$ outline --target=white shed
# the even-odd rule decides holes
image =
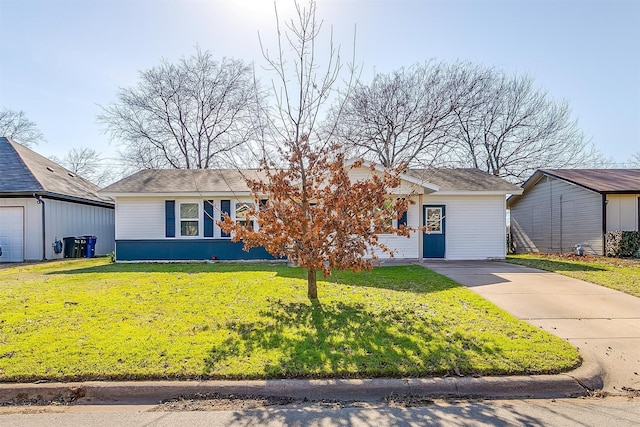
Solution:
[[[95,251],[95,255],[106,255],[114,250],[114,203],[112,199],[99,195],[97,186],[44,157],[8,138],[0,136],[0,262],[21,262],[27,260],[38,260],[62,258],[64,252],[56,253],[53,243],[66,237],[89,236],[97,236]]]

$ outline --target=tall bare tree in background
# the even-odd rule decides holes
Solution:
[[[51,157],[52,160],[74,173],[99,186],[103,186],[111,182],[116,178],[116,174],[108,167],[104,166],[104,160],[101,154],[92,148],[84,147],[79,148],[73,148],[61,159],[54,156]]]
[[[640,168],[640,151],[632,155],[632,156],[629,163],[632,168]]]
[[[474,167],[516,183],[522,182],[537,168],[604,167],[611,164],[586,141],[567,103],[555,101],[544,91],[535,87],[532,77],[511,75],[492,69],[468,63],[447,63],[430,62],[387,74],[377,74],[369,84],[358,84],[346,101],[339,130],[354,152],[388,166],[406,165],[415,167],[440,166]]]
[[[216,62],[210,52],[196,49],[196,53],[189,57],[184,57],[177,63],[171,63],[165,60],[158,66],[141,73],[138,86],[120,89],[115,103],[103,108],[98,118],[107,133],[120,144],[123,159],[128,166],[139,169],[162,167],[196,169],[219,167],[227,163],[226,156],[251,139],[255,122],[256,104],[259,100],[251,67],[239,60],[225,58]]]
[[[516,183],[524,182],[537,168],[566,168],[594,166],[603,161],[602,157],[586,140],[575,119],[571,115],[571,111],[567,102],[554,100],[543,90],[535,87],[533,79],[529,76],[508,75],[502,72],[492,70],[483,72],[483,84],[478,90],[469,92],[469,100],[459,103],[455,110],[456,121],[448,140],[453,149],[453,162],[461,166],[474,167]]]
[[[414,166],[428,166],[440,161],[451,129],[455,124],[454,113],[461,103],[472,99],[469,93],[476,91],[486,77],[467,64],[432,62],[418,64],[387,74],[376,74],[370,84],[359,83],[346,99],[338,129],[340,137],[352,147],[355,154],[362,155],[387,167],[394,167],[403,164]]]
[[[0,135],[12,139],[29,148],[32,148],[40,142],[44,140],[44,136],[35,123],[27,118],[25,113],[22,111],[16,111],[6,108],[2,108],[0,111]]]

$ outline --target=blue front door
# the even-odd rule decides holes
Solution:
[[[423,258],[445,258],[445,205],[423,205],[423,225],[425,226],[426,230],[423,235]]]

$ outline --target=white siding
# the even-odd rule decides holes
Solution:
[[[572,184],[550,177],[543,177],[516,202],[511,205],[511,229],[517,252],[571,253],[575,244],[581,243],[588,254],[602,255],[603,251],[602,243],[602,198],[600,194]]]
[[[419,232],[411,232],[409,237],[400,236],[392,234],[385,234],[379,235],[379,241],[387,246],[394,251],[393,258],[417,259],[419,256]],[[421,208],[418,203],[418,198],[414,198],[415,204],[410,204],[407,213],[407,226],[416,229],[420,226],[419,222],[420,210]],[[380,259],[390,258],[389,254],[385,253],[377,248],[374,252]]]
[[[638,211],[638,199],[640,195],[636,194],[632,194],[630,195],[607,195],[607,211],[606,215],[607,221],[607,231],[614,231],[618,230],[629,231],[638,231],[639,214]]]
[[[141,240],[166,239],[165,200],[173,200],[176,204],[176,238],[202,238],[204,234],[204,210],[203,206],[204,200],[213,200],[214,238],[221,238],[221,230],[215,223],[221,219],[220,200],[231,200],[231,216],[234,217],[236,204],[241,202],[254,203],[252,198],[235,198],[230,196],[224,197],[201,199],[189,197],[165,197],[161,198],[153,197],[148,198],[118,197],[116,204],[116,240]],[[199,236],[191,237],[179,237],[180,230],[179,209],[180,203],[199,203]]]
[[[161,239],[165,238],[165,198],[117,198],[116,205],[116,232],[115,236],[116,240],[155,239]]]
[[[506,255],[506,201],[504,195],[470,196],[439,196],[433,194],[424,196],[423,205],[445,205],[445,259],[452,260],[503,259]]]

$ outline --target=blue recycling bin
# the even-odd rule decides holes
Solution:
[[[97,236],[84,236],[85,240],[86,238],[86,243],[84,256],[88,258],[96,257],[95,256],[95,248],[97,240]]]

